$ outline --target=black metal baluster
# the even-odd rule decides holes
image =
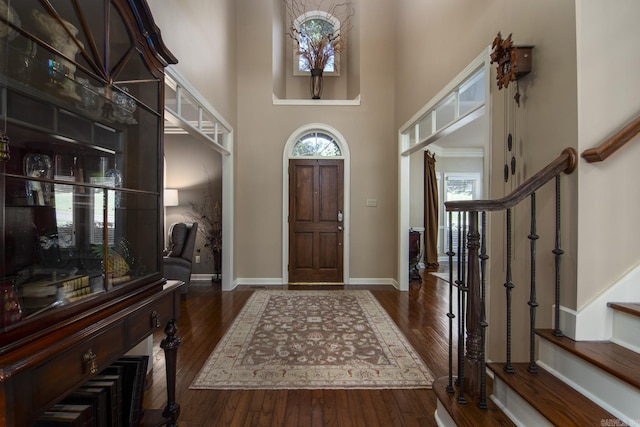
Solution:
[[[536,310],[538,306],[537,300],[536,283],[536,245],[538,238],[536,226],[537,221],[536,214],[536,195],[534,191],[531,196],[531,224],[530,233],[528,237],[530,241],[530,254],[531,258],[530,262],[531,266],[530,279],[530,298],[528,304],[530,307],[530,359],[528,371],[533,373],[539,371],[535,362],[535,338],[536,316]]]
[[[481,392],[480,396],[479,407],[483,409],[487,408],[486,361],[486,329],[488,325],[486,318],[486,263],[489,257],[486,251],[486,212],[483,211],[481,218],[481,248],[480,257],[481,291],[481,301],[482,305],[481,320],[482,333],[481,346],[481,352],[480,369],[482,374],[481,377]]]
[[[465,374],[464,364],[465,344],[464,340],[465,322],[465,311],[466,307],[465,298],[465,288],[463,279],[464,275],[464,232],[460,229],[465,214],[459,212],[458,217],[458,279],[456,283],[458,287],[458,347],[458,378],[457,382],[459,389],[457,400],[460,403],[467,403],[464,396]]]
[[[561,256],[564,252],[561,248],[561,215],[560,196],[561,198],[560,189],[560,175],[556,175],[556,223],[555,244],[555,248],[552,252],[555,256],[555,311],[554,328],[553,332],[555,336],[562,336],[564,335],[560,327],[560,266]]]
[[[458,351],[457,358],[458,370],[457,368],[458,375],[456,379],[456,385],[460,388],[460,379],[461,371],[463,374],[463,368],[461,368],[464,346],[460,344],[462,340],[461,313],[462,308],[461,305],[461,284],[460,280],[461,276],[461,265],[462,267],[461,258],[462,254],[461,249],[461,235],[460,231],[461,217],[461,212],[457,212],[457,227],[458,231],[457,240],[457,250],[456,273],[455,285],[457,289],[457,309],[458,317],[457,315],[458,323]]]
[[[507,257],[506,274],[506,281],[504,285],[506,289],[507,317],[506,322],[507,329],[506,344],[506,363],[504,370],[508,373],[513,373],[515,372],[511,364],[511,320],[512,290],[514,286],[512,282],[511,262],[512,242],[512,215],[511,208],[508,208],[506,212],[507,216],[506,223],[507,221],[507,228],[506,232],[507,244],[506,252]]]
[[[451,210],[448,214],[449,225],[448,234],[448,249],[447,254],[449,261],[449,312],[446,314],[449,319],[449,336],[448,373],[448,384],[446,390],[450,393],[454,393],[453,380],[453,354],[452,350],[453,336],[453,320],[456,316],[453,312],[453,262],[455,254],[453,250],[453,233],[452,214]]]

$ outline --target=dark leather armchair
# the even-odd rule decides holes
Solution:
[[[179,222],[171,225],[169,231],[169,243],[163,254],[163,269],[165,278],[171,280],[178,280],[183,281],[187,285],[190,283],[190,278],[192,270],[192,261],[198,227],[198,223],[189,223]],[[186,294],[188,286],[182,287],[182,293]]]

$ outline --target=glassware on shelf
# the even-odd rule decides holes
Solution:
[[[23,162],[24,174],[27,177],[53,179],[53,163],[50,156],[38,153],[29,153],[25,155]],[[50,204],[51,196],[51,183],[49,183],[33,180],[27,180],[25,189],[28,203],[30,205],[45,206]]]
[[[80,85],[79,91],[81,100],[77,105],[82,109],[97,117],[101,117],[104,103],[103,89],[93,85],[86,78],[78,77],[77,81]]]
[[[57,88],[58,95],[78,101],[80,101],[80,97],[76,91],[75,75],[76,67],[73,63],[65,58],[75,59],[76,54],[85,46],[76,37],[79,31],[76,27],[66,20],[52,16],[34,9],[32,13],[33,20],[41,31],[48,36],[48,43],[63,55],[55,55],[49,62],[49,72],[53,82]]]
[[[18,293],[13,279],[4,279],[0,281],[0,326],[4,328],[5,327],[22,320],[22,309]]]
[[[128,95],[128,88],[122,87],[123,92],[113,91],[112,94],[112,100],[114,105],[113,116],[116,121],[127,124],[137,124],[137,120],[132,116],[136,109],[136,102],[132,97]]]
[[[119,169],[114,168],[109,170],[103,175],[107,178],[109,178],[110,183],[113,187],[118,188],[122,188],[122,175]],[[121,205],[121,191],[115,191],[115,207],[120,209]]]

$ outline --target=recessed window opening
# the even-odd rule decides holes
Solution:
[[[315,55],[322,55],[327,57],[326,64],[323,70],[324,75],[339,75],[339,66],[340,56],[331,40],[340,35],[340,21],[334,16],[327,12],[318,10],[307,12],[299,16],[294,23],[294,27],[297,29],[300,46],[294,46],[294,75],[305,75],[310,71],[309,62],[298,51],[307,51],[310,45],[315,46],[320,49]],[[322,43],[319,41],[327,41]]]

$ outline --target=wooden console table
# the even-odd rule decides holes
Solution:
[[[166,336],[161,345],[165,352],[167,380],[167,406],[162,410],[145,410],[145,425],[177,425],[180,408],[175,399],[175,384],[177,353],[180,340],[176,335],[176,320],[179,316],[180,292],[183,282],[172,281],[165,284],[159,282],[146,285],[135,292],[57,325],[40,334],[37,339],[0,349],[0,425],[21,427],[32,425],[35,419],[52,405],[63,398],[120,357],[153,332],[164,325]]]

